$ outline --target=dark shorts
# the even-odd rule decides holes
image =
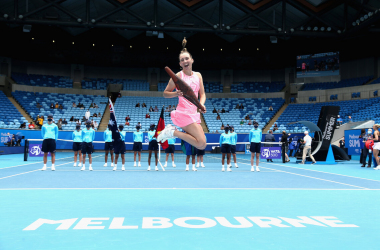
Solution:
[[[232,154],[236,154],[236,145],[231,145],[231,152]]]
[[[187,157],[188,156],[192,155],[196,155],[197,151],[197,149],[195,147],[188,143],[184,141],[183,140],[186,152]]]
[[[205,150],[201,150],[197,149],[197,154],[198,156],[205,155]]]
[[[125,142],[120,140],[121,141],[115,142],[114,143],[114,153],[117,154],[125,154],[126,149],[125,144]]]
[[[82,146],[81,150],[82,154],[92,154],[93,152],[93,147],[92,142],[82,142]]]
[[[158,149],[158,144],[156,140],[153,140],[149,142],[148,150],[157,151]]]
[[[133,147],[133,151],[138,151],[138,152],[142,151],[142,142],[134,142]]]
[[[229,144],[222,144],[221,151],[223,153],[231,153],[231,145]]]
[[[261,150],[261,143],[257,143],[251,142],[250,147],[250,152],[255,153],[262,153],[260,152]]]
[[[42,145],[42,152],[46,153],[50,152],[51,153],[55,153],[56,149],[56,143],[55,139],[44,139]]]
[[[73,151],[76,151],[74,152],[79,151],[81,150],[81,148],[82,142],[73,142]]]
[[[104,150],[109,151],[113,151],[114,150],[113,143],[111,142],[105,142]]]
[[[171,144],[170,144],[166,150],[165,148],[165,153],[174,153],[175,149],[175,145]]]

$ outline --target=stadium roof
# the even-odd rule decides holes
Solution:
[[[145,32],[149,35],[157,35],[160,31],[180,41],[183,37],[183,31],[189,36],[200,32],[214,33],[231,43],[243,35],[260,35],[275,36],[286,39],[296,36],[319,37],[351,37],[358,33],[371,29],[376,32],[380,17],[380,1],[374,0],[107,0],[28,0],[24,1],[14,0],[2,0],[0,4],[0,22],[4,22],[10,25],[55,25],[61,27],[73,35],[77,35],[96,27],[110,29],[128,39]]]

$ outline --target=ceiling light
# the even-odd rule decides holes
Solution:
[[[82,20],[83,19],[79,18],[78,17],[77,22],[81,23],[79,22],[82,22]]]
[[[302,30],[303,32],[304,28],[302,25],[300,29],[301,30]]]
[[[321,31],[324,31],[325,29],[325,27],[321,27]]]
[[[311,29],[310,25],[308,28],[307,26],[307,30],[310,31]]]
[[[331,27],[327,27],[327,31],[331,31]]]
[[[278,28],[278,31],[281,32],[283,30],[280,28]]]
[[[293,32],[294,32],[294,28],[291,28],[290,31]]]

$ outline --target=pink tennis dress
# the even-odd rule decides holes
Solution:
[[[200,115],[197,111],[197,107],[183,97],[179,95],[179,101],[176,110],[171,112],[171,117],[172,121],[176,126],[183,127],[193,123],[201,123]],[[193,71],[191,77],[185,74],[181,70],[181,79],[191,87],[197,98],[199,93],[200,85],[200,80],[195,71]]]

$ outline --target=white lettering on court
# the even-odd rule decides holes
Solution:
[[[145,217],[143,218],[142,227],[144,229],[155,229],[164,228],[168,228],[173,226],[173,224],[169,222],[170,220],[169,218],[159,217]]]
[[[174,220],[173,222],[178,226],[188,228],[207,228],[216,226],[218,224],[213,220],[208,218],[198,217],[182,217],[184,218],[179,218]],[[200,225],[196,225],[188,224],[189,223],[185,222],[189,220],[196,220],[203,221],[204,223]]]
[[[120,217],[121,218],[115,217],[112,221],[110,225],[109,229],[138,229],[138,226],[123,226],[124,220],[124,218]]]
[[[98,221],[98,222],[92,220],[109,220],[109,218],[82,218],[73,229],[79,230],[82,229],[104,229],[105,226],[89,226],[92,225],[98,225],[102,224],[102,221]]]
[[[332,216],[310,216],[313,218],[331,227],[359,227],[359,226],[352,224],[336,224],[339,223],[343,223],[343,222],[339,220],[338,221],[336,217]]]
[[[253,226],[254,225],[245,218],[243,217],[235,217],[233,218],[241,224],[237,225],[234,225],[229,222],[225,217],[215,217],[216,220],[223,226],[233,228],[248,228]]]
[[[282,222],[280,219],[271,217],[248,217],[248,218],[260,227],[271,227],[270,225],[276,226],[279,227],[291,227],[286,225],[281,224]]]
[[[307,217],[308,216],[298,216],[299,219],[288,218],[282,217],[278,217],[281,219],[285,221],[291,225],[295,227],[306,227],[306,226],[302,224],[307,224],[319,226],[326,227],[326,225],[324,225],[319,222]]]
[[[58,230],[68,230],[75,222],[78,218],[69,219],[63,220],[54,220],[42,219],[40,218],[24,229],[22,230],[26,231],[31,230],[35,230],[37,229],[44,224],[61,224],[55,229]]]

